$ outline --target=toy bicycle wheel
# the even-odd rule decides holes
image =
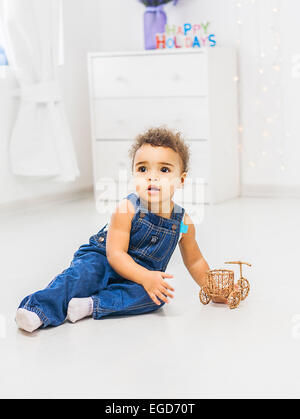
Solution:
[[[238,285],[240,289],[241,296],[241,300],[243,301],[248,297],[250,290],[250,284],[248,280],[243,278],[243,279],[238,281]]]
[[[241,293],[237,291],[234,291],[229,295],[228,300],[228,305],[230,309],[234,309],[238,307],[240,303],[241,299]]]
[[[202,287],[199,293],[199,296],[200,300],[203,305],[208,305],[210,303],[211,299],[208,289],[205,286],[203,289]]]

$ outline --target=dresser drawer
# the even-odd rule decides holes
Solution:
[[[209,135],[208,101],[204,98],[173,98],[170,103],[170,99],[143,99],[135,99],[95,100],[94,105],[95,113],[94,117],[95,135],[97,139],[132,139],[150,127],[163,125],[180,132],[187,138],[192,139],[207,139]]]
[[[92,94],[94,98],[115,97],[141,97],[148,96],[152,97],[171,96],[195,96],[208,94],[207,57],[206,52],[200,52],[196,54],[191,53],[176,55],[178,54],[137,55],[127,56],[93,57],[91,65],[92,73]]]

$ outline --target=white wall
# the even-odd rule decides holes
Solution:
[[[241,16],[243,23],[241,30],[241,91],[242,123],[244,127],[242,159],[244,195],[265,195],[300,196],[300,171],[299,167],[300,153],[300,144],[298,139],[300,134],[300,124],[299,113],[300,99],[299,56],[298,60],[298,79],[292,75],[293,68],[292,60],[295,55],[299,55],[300,51],[299,43],[300,33],[298,18],[300,11],[300,3],[296,0],[266,0],[258,2],[254,5],[249,2],[242,7]],[[263,74],[259,74],[259,69],[263,69]],[[280,65],[277,69],[274,65]],[[268,89],[263,92],[264,87]]]
[[[244,129],[240,137],[243,145],[241,152],[242,170],[242,191],[244,195],[291,195],[300,196],[300,171],[299,167],[300,153],[300,121],[298,114],[300,95],[300,78],[291,78],[291,62],[294,55],[300,52],[299,42],[300,30],[297,20],[300,12],[300,0],[266,0],[253,2],[248,0],[180,0],[175,8],[170,4],[166,6],[170,23],[181,24],[188,21],[195,23],[202,21],[211,21],[211,28],[217,37],[218,44],[224,46],[237,46],[237,39],[241,40],[239,51],[241,79],[240,83],[241,123]],[[144,6],[136,0],[99,0],[99,18],[101,34],[100,41],[100,49],[104,51],[129,50],[143,50],[143,18]],[[274,24],[278,29],[281,41],[281,48],[275,54],[273,50]],[[272,63],[282,54],[283,62],[280,73],[273,72]],[[279,114],[279,119],[265,125],[265,118]],[[260,55],[260,44],[266,53],[265,61],[261,64]],[[269,87],[268,94],[261,95],[261,89],[265,84]],[[263,78],[258,71],[262,64],[265,72]],[[261,135],[266,129],[270,134],[269,138]],[[281,6],[278,14],[271,11]],[[257,100],[261,100],[263,105],[257,105]],[[237,24],[240,19],[243,25]],[[279,99],[279,104],[276,109],[276,104]]]
[[[101,50],[105,51],[140,50],[144,48],[143,33],[143,14],[145,10],[145,6],[137,0],[99,0],[99,9],[100,45]],[[171,3],[165,6],[170,23],[179,24],[187,22],[211,21],[211,29],[214,29],[218,39],[225,45],[231,45],[237,30],[235,23],[235,6],[236,2],[232,0],[180,0],[175,8]]]
[[[81,175],[75,182],[58,184],[47,180],[34,179],[12,176],[9,168],[8,153],[9,139],[17,109],[17,102],[11,97],[12,90],[17,86],[10,72],[5,80],[0,78],[0,205],[24,200],[39,199],[44,196],[52,196],[60,194],[69,194],[92,187],[92,165],[90,131],[90,121],[86,56],[87,51],[99,51],[99,25],[98,0],[64,0],[65,38],[65,65],[60,70],[60,78],[66,106],[66,110],[72,132]]]

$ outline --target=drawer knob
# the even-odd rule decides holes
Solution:
[[[181,76],[177,73],[173,75],[173,79],[176,83],[177,82],[181,80]]]
[[[115,80],[118,82],[125,82],[125,78],[121,76],[118,76],[118,78],[117,76]]]

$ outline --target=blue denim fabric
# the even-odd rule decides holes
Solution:
[[[108,222],[98,233],[90,237],[88,244],[82,244],[75,253],[70,266],[60,274],[44,289],[28,296],[23,299],[19,307],[34,312],[39,316],[43,323],[42,327],[57,326],[66,320],[68,304],[72,298],[81,298],[92,297],[94,305],[93,318],[98,319],[107,316],[140,314],[156,310],[166,304],[161,300],[160,306],[154,303],[142,285],[121,277],[109,264],[106,255],[106,242],[108,227]],[[184,209],[175,203],[170,219],[159,216],[147,210],[141,202],[138,194],[132,193],[125,197],[132,202],[135,208],[135,213],[132,222],[128,254],[139,264],[150,270],[165,271],[178,242],[181,222],[184,214]]]

